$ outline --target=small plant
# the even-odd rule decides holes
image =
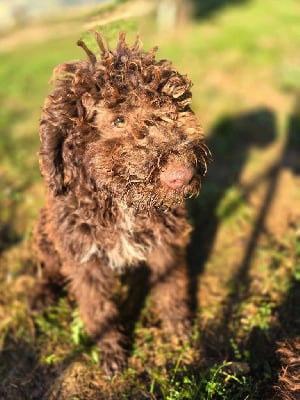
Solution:
[[[73,343],[77,346],[82,346],[86,345],[89,340],[84,330],[84,325],[82,321],[79,316],[78,310],[77,309],[73,311],[72,316],[72,322],[70,328],[71,332],[71,336]]]
[[[245,375],[243,375],[243,371],[242,367],[238,372],[232,372],[236,367],[235,363],[229,362],[225,362],[220,365],[214,365],[207,373],[202,379],[201,383],[206,394],[205,400],[221,399],[228,400],[245,400],[249,398],[248,396],[251,391],[251,387],[250,383]]]
[[[246,331],[251,331],[254,327],[258,327],[261,330],[267,332],[270,327],[270,322],[272,315],[272,311],[273,305],[270,301],[263,300],[259,305],[254,307],[252,303],[248,306],[250,311],[248,312],[246,307],[242,313],[247,316],[243,318],[243,329]]]
[[[246,375],[249,371],[248,364],[241,362],[224,362],[220,364],[215,364],[204,372],[196,373],[194,369],[192,373],[187,366],[181,366],[181,357],[179,357],[176,365],[171,371],[170,379],[159,373],[152,373],[153,377],[149,391],[155,398],[155,393],[159,390],[164,400],[213,400],[217,399],[226,400],[247,400],[249,394],[252,390],[252,383]],[[242,356],[234,342],[235,353],[240,359]]]
[[[197,400],[198,391],[199,393],[199,388],[194,376],[191,377],[185,376],[179,380],[176,380],[175,375],[174,378],[170,381],[171,388],[170,386],[169,391],[165,398],[167,400],[174,400],[193,399]]]
[[[59,362],[59,360],[55,354],[51,354],[49,355],[44,357],[43,360],[45,363],[50,365],[56,363],[58,360]]]
[[[76,345],[76,349],[81,351],[87,349],[91,360],[92,364],[99,364],[99,352],[96,346],[91,345],[91,341],[85,331],[83,322],[80,318],[78,310],[77,309],[73,311],[72,316],[73,320],[70,326],[72,342]]]
[[[194,400],[198,399],[199,390],[200,388],[195,376],[191,375],[186,368],[182,368],[182,369],[175,372],[176,367],[172,372],[172,376],[169,380],[161,374],[155,372],[155,377],[152,379],[149,392],[154,396],[156,391],[159,391],[162,395],[164,400],[183,400],[185,399]]]
[[[56,343],[63,339],[68,337],[68,333],[66,327],[67,323],[70,319],[70,310],[65,300],[66,299],[61,299],[57,305],[52,306],[48,307],[44,313],[36,315],[35,322],[37,326],[39,331],[42,335],[40,336],[41,340],[47,340],[50,338],[53,343]]]

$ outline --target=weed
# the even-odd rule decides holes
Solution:
[[[84,330],[84,325],[82,321],[79,316],[78,310],[77,309],[73,311],[72,316],[72,320],[71,325],[70,327],[72,340],[76,346],[83,346],[89,341],[87,335]]]
[[[47,363],[45,364],[50,364],[50,365],[55,363],[59,361],[59,359],[55,354],[51,354],[46,356],[40,361]]]

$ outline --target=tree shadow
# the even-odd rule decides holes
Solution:
[[[208,182],[214,183],[205,183],[203,190],[204,194],[191,208],[195,227],[193,239],[190,249],[191,276],[195,278],[202,273],[205,264],[211,253],[218,228],[221,222],[218,217],[218,207],[225,193],[234,185],[238,185],[240,172],[247,161],[250,145],[259,146],[263,148],[271,144],[275,138],[276,132],[275,115],[269,110],[265,109],[234,118],[226,118],[213,130],[209,139],[209,145],[214,154],[215,161],[208,173]],[[233,320],[236,310],[240,304],[251,296],[249,292],[250,281],[249,272],[252,260],[262,233],[266,232],[265,223],[275,197],[281,171],[287,168],[291,170],[294,175],[299,175],[300,169],[300,95],[296,97],[295,107],[289,121],[285,144],[280,155],[268,169],[265,173],[257,177],[249,186],[241,188],[244,199],[263,181],[266,185],[266,189],[244,252],[243,258],[227,286],[230,290],[223,303],[222,314],[211,323],[201,335],[199,346],[204,358],[219,360],[236,360],[236,354],[231,342],[235,337]],[[250,374],[256,383],[256,391],[253,398],[270,398],[274,397],[273,387],[279,367],[278,359],[276,355],[277,341],[296,337],[300,335],[299,314],[299,281],[295,278],[291,278],[290,289],[283,304],[276,310],[272,310],[275,314],[275,324],[267,328],[253,327],[249,333],[247,342],[243,344],[240,352],[246,351],[251,370]],[[275,238],[269,238],[280,252],[282,244],[276,242]],[[232,213],[236,212],[235,203],[229,207],[228,212]],[[295,252],[299,261],[299,238]],[[296,233],[299,228],[295,220],[295,226],[290,227]]]
[[[30,343],[22,339],[17,339],[8,333],[5,338],[0,355],[0,398],[7,400],[47,400],[53,384],[64,372],[73,361],[75,356],[71,355],[62,362],[55,365],[40,362],[40,356],[37,349]]]
[[[62,357],[61,353],[57,357],[47,349],[46,354],[49,354],[48,360],[45,354],[45,347],[48,343],[43,340],[40,343],[38,328],[37,329],[37,336],[33,338],[25,332],[16,332],[12,329],[5,333],[4,340],[1,336],[0,365],[0,400],[33,400],[76,399],[86,392],[87,386],[89,394],[88,398],[96,398],[100,400],[108,398],[105,393],[102,394],[98,386],[86,385],[85,379],[89,379],[93,380],[97,375],[101,383],[100,388],[104,384],[109,385],[109,381],[105,378],[100,370],[92,371],[91,367],[94,361],[87,365],[86,352],[91,352],[93,344],[88,338],[84,338],[81,344],[79,344],[72,348],[66,343],[65,352],[67,353]],[[86,368],[83,374],[82,363]]]
[[[296,399],[299,395],[299,387],[300,359],[299,355],[300,343],[300,281],[299,276],[300,254],[300,245],[299,228],[300,221],[298,217],[298,220],[292,222],[292,229],[296,232],[296,237],[294,247],[296,267],[295,273],[291,278],[289,285],[289,289],[282,304],[277,308],[277,324],[271,328],[272,332],[273,344],[274,352],[277,352],[277,357],[272,355],[277,363],[276,374],[273,384],[279,399],[285,397],[291,399]],[[300,91],[295,97],[294,108],[289,118],[286,144],[282,158],[282,167],[290,169],[299,180],[300,170]]]
[[[0,191],[2,192],[0,195],[0,256],[4,251],[20,242],[23,236],[16,232],[15,227],[17,215],[17,211],[19,204],[19,194],[25,191],[28,186],[27,184],[22,185],[15,187],[11,184],[7,182],[3,179],[0,186]]]
[[[12,221],[10,219],[9,221],[4,223],[3,225],[1,222],[0,231],[0,254],[11,246],[13,246],[18,243],[21,239],[21,236],[14,231],[13,226],[14,225]]]
[[[150,291],[150,270],[146,265],[142,265],[137,268],[132,270],[128,270],[121,278],[122,285],[127,288],[127,293],[123,301],[121,302],[120,307],[121,322],[128,340],[127,347],[129,354],[132,352],[134,345],[134,339],[135,325],[140,319],[142,312],[145,307],[147,298]]]
[[[292,113],[289,118],[288,125],[288,135],[285,149],[283,157],[283,166],[290,168],[292,172],[296,175],[300,175],[300,155],[299,157],[300,151],[300,92],[295,96],[294,107]]]
[[[222,219],[218,214],[218,207],[228,190],[238,184],[241,172],[248,159],[250,149],[254,146],[263,148],[268,146],[274,141],[276,133],[276,123],[274,113],[265,107],[233,117],[224,117],[212,130],[208,137],[207,143],[212,152],[214,161],[209,167],[206,180],[198,199],[191,201],[189,205],[190,216],[194,227],[190,245],[188,249],[188,262],[190,269],[190,290],[193,306],[197,307],[197,278],[202,272],[212,250],[217,232]],[[255,245],[255,236],[254,236],[242,266],[236,279],[246,279],[251,254]],[[235,213],[240,204],[234,202],[224,211],[227,217]],[[243,196],[247,197],[253,188],[249,188],[243,192]]]
[[[228,6],[232,6],[241,5],[249,1],[250,0],[191,0],[192,4],[194,17],[199,19],[204,18],[210,17],[217,12],[224,8]]]

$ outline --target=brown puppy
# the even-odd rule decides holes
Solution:
[[[204,142],[202,131],[189,105],[191,100],[191,81],[176,71],[168,60],[155,61],[155,48],[148,52],[142,52],[138,40],[131,48],[125,43],[125,34],[120,34],[119,41],[114,52],[104,46],[100,35],[95,33],[101,55],[98,60],[82,41],[77,42],[88,54],[88,60],[61,64],[54,71],[55,90],[46,99],[40,123],[40,167],[47,184],[47,204],[41,212],[36,232],[37,253],[43,269],[43,278],[39,290],[40,295],[46,297],[50,287],[65,283],[77,300],[81,317],[85,324],[86,331],[99,345],[102,364],[108,373],[115,373],[126,364],[126,356],[122,343],[124,339],[120,329],[118,308],[114,300],[114,282],[117,277],[141,265],[149,267],[152,293],[157,309],[161,312],[162,322],[166,330],[184,336],[189,325],[187,272],[182,261],[190,230],[184,205],[184,198],[199,194],[201,176],[205,174],[209,151]]]

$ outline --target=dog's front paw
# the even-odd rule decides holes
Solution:
[[[115,376],[120,374],[127,366],[127,355],[125,350],[119,343],[115,342],[99,341],[98,344],[100,355],[100,364],[104,371],[106,377],[111,378]]]

